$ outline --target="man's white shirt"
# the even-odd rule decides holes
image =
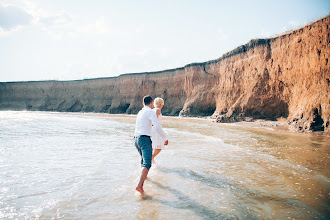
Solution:
[[[135,136],[144,135],[151,136],[151,133],[152,125],[154,126],[156,130],[162,138],[163,138],[165,142],[167,139],[166,133],[163,131],[162,127],[157,118],[157,116],[155,112],[148,106],[144,106],[139,112],[137,116],[135,131]]]

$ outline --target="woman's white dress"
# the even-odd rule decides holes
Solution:
[[[152,145],[153,149],[164,149],[164,140],[159,134],[153,126],[152,129],[152,137],[151,135]],[[158,119],[158,120],[161,125],[162,121],[162,115],[160,112],[160,114],[157,119]],[[159,108],[154,108],[153,110],[156,112]]]

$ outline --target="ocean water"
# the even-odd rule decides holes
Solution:
[[[134,191],[140,176],[139,154],[134,146],[134,137],[135,115],[121,115],[74,113],[28,112],[2,111],[0,115],[0,219],[191,219],[329,219],[330,174],[329,169],[330,138],[321,135],[303,134],[267,129],[258,129],[230,124],[219,124],[203,119],[163,117],[163,126],[169,137],[169,146],[156,157],[156,163],[151,169],[145,184],[145,190],[149,197],[143,199]]]

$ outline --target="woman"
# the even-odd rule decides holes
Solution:
[[[159,135],[154,127],[152,129],[152,137],[151,135],[152,145],[153,149],[152,162],[155,163],[154,159],[156,155],[158,155],[163,148],[164,150],[164,142],[163,138]],[[152,109],[156,112],[157,118],[160,124],[161,124],[162,120],[161,108],[162,109],[164,105],[164,100],[161,98],[157,97],[154,101],[154,107],[156,108]]]

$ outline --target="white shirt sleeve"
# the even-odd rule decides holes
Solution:
[[[163,130],[161,125],[158,120],[155,112],[154,111],[150,111],[149,118],[151,121],[156,130],[159,134],[164,140],[165,142],[167,139],[166,133]]]

